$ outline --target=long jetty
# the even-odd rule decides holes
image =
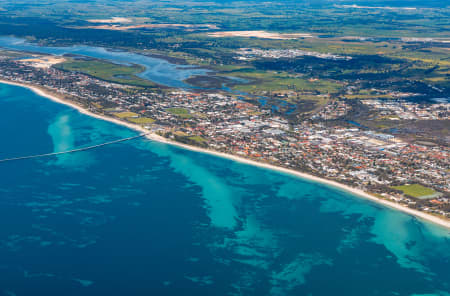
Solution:
[[[41,154],[24,156],[11,158],[1,159],[0,162],[5,162],[21,160],[36,158],[46,157],[73,153],[89,150],[113,144],[127,141],[132,140],[138,138],[144,137],[148,133],[142,133],[142,134],[135,136],[120,139],[103,143],[86,147],[79,148],[66,151],[57,152]]]

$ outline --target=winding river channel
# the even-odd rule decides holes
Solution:
[[[191,66],[192,65],[178,65],[170,62],[164,59],[130,52],[116,50],[93,46],[79,45],[63,47],[55,47],[43,46],[29,42],[24,39],[10,36],[0,36],[0,47],[15,50],[56,55],[72,54],[107,60],[115,63],[126,64],[137,64],[145,67],[145,71],[137,75],[140,77],[168,87],[187,88],[193,87],[183,81],[189,78],[196,75],[202,75],[207,74],[209,70]]]

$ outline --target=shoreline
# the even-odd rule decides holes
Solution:
[[[299,178],[342,190],[355,196],[366,199],[385,206],[427,221],[440,226],[450,229],[450,220],[446,220],[427,213],[410,208],[397,203],[375,197],[369,194],[364,191],[335,181],[322,178],[309,174],[298,171],[256,161],[234,155],[198,147],[188,145],[176,142],[150,132],[146,129],[136,124],[130,123],[104,115],[100,115],[89,111],[74,102],[58,97],[57,94],[50,93],[39,86],[34,85],[21,82],[17,82],[0,79],[0,83],[23,87],[29,89],[38,95],[49,99],[57,103],[63,104],[75,109],[81,113],[98,119],[114,123],[146,134],[145,137],[151,140],[171,145],[188,150],[198,152],[205,153],[219,157],[224,158],[241,163],[275,171],[290,175]]]

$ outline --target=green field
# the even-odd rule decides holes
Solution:
[[[113,114],[117,117],[122,118],[127,118],[134,117],[138,116],[138,114],[133,112],[119,112],[121,113],[117,113]]]
[[[206,7],[205,2],[197,1],[133,1],[132,5],[127,1],[123,0],[111,1],[83,1],[79,0],[65,1],[55,1],[50,8],[39,1],[19,0],[6,2],[2,5],[3,9],[18,17],[33,17],[42,16],[59,24],[68,26],[74,23],[91,19],[106,18],[119,15],[126,16],[131,19],[134,25],[145,23],[215,24],[220,28],[225,28],[229,30],[266,30],[288,32],[308,32],[346,36],[383,36],[387,37],[400,36],[424,37],[433,36],[446,36],[450,25],[448,20],[449,8],[447,2],[442,0],[433,1],[428,9],[419,9],[426,5],[423,1],[413,0],[404,1],[410,6],[420,5],[418,9],[410,10],[356,9],[344,9],[336,5],[312,5],[308,2],[298,1],[283,1],[273,2],[257,1],[221,1],[211,2]],[[174,40],[178,37],[177,32],[169,34],[161,34],[159,30],[155,30],[154,35],[160,34],[162,39],[169,39]],[[101,39],[97,32],[86,32],[92,34],[92,38]],[[67,3],[70,3],[70,13],[68,12]],[[119,31],[116,36],[122,36]],[[136,40],[142,42],[141,38]]]
[[[419,198],[435,194],[437,192],[436,191],[430,188],[425,187],[419,184],[410,184],[412,185],[393,186],[394,189],[401,190],[404,194],[417,198]]]
[[[116,83],[144,87],[154,87],[155,84],[142,78],[135,76],[145,70],[143,66],[135,65],[129,66],[116,64],[101,60],[77,60],[71,59],[68,61],[54,66],[57,68],[68,71],[74,71],[86,74],[99,79]]]
[[[128,121],[138,124],[143,124],[141,125],[149,124],[153,123],[155,120],[151,118],[145,117],[140,117],[138,118],[127,118]]]
[[[165,110],[172,114],[182,118],[191,118],[194,116],[190,114],[189,110],[182,108],[169,108]]]
[[[424,83],[414,92],[435,97],[431,86],[444,90],[442,95],[447,96],[450,88],[448,76],[450,64],[448,48],[450,9],[446,1],[438,0],[428,8],[411,10],[359,9],[325,5],[312,6],[301,1],[261,2],[214,2],[210,5],[194,1],[136,1],[131,5],[124,0],[110,1],[70,1],[71,13],[67,13],[66,1],[55,3],[50,11],[45,5],[31,4],[24,0],[18,0],[2,6],[8,14],[15,16],[14,22],[5,22],[4,35],[13,35],[51,46],[69,46],[75,44],[90,44],[146,54],[157,54],[184,60],[178,62],[211,67],[218,71],[217,75],[248,78],[251,82],[247,84],[236,85],[234,89],[246,92],[279,91],[287,90],[339,94],[343,93],[343,84],[356,82],[359,88],[383,88],[397,91],[399,86],[416,82]],[[96,60],[86,61],[73,59],[56,67],[82,72],[104,80],[137,86],[154,86],[151,82],[139,78],[136,74],[143,70],[136,66],[123,66]],[[353,56],[353,61],[348,64],[308,59],[283,59],[267,65],[250,60],[236,60],[236,52],[239,48],[270,49],[293,49]],[[95,19],[107,19],[116,15],[126,16],[131,21],[126,25],[159,24],[179,24],[192,25],[192,28],[167,28],[114,30],[86,29],[94,24],[85,21]],[[209,34],[214,31],[239,31],[258,30],[276,33],[307,33],[316,37],[289,40],[235,37],[213,37]],[[43,31],[31,17],[41,18],[50,24]],[[434,42],[411,41],[403,40],[404,37],[433,38]],[[218,28],[195,29],[196,25],[212,24]],[[286,63],[283,67],[275,67],[279,63]],[[60,28],[64,28],[65,33],[61,36]],[[362,58],[363,62],[353,67],[348,65],[356,65]],[[320,78],[314,82],[307,78]],[[348,36],[361,36],[365,38],[354,38]],[[278,74],[271,71],[283,71]]]
[[[235,90],[252,93],[264,91],[283,91],[287,90],[306,91],[316,91],[323,94],[328,93],[336,93],[342,86],[333,81],[324,79],[316,80],[311,80],[292,74],[284,72],[263,71],[244,69],[240,70],[227,72],[227,75],[243,78],[249,80],[250,82],[246,84],[240,84],[233,87]]]
[[[155,120],[151,118],[147,117],[137,117],[140,116],[136,113],[126,111],[128,112],[113,113],[113,115],[122,119],[125,119],[130,122],[142,125],[150,124],[154,122],[155,122]]]
[[[206,143],[207,141],[203,138],[199,136],[190,136],[189,138],[190,140],[200,144]]]

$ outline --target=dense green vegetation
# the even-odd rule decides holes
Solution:
[[[236,85],[234,89],[245,92],[252,92],[277,91],[290,90],[312,92],[316,92],[317,94],[324,93],[335,93],[341,86],[335,82],[328,80],[310,80],[290,74],[286,72],[262,71],[247,71],[237,71],[229,72],[229,74],[237,77],[244,78],[252,81],[249,83]]]
[[[450,24],[448,17],[448,4],[445,0],[429,1],[409,0],[378,2],[375,6],[394,6],[400,9],[361,9],[341,6],[332,1],[301,2],[294,0],[287,0],[267,3],[263,1],[159,1],[134,1],[133,5],[129,5],[129,1],[123,0],[114,1],[98,0],[94,1],[70,0],[51,1],[49,0],[39,1],[37,5],[27,0],[4,2],[0,6],[7,15],[13,15],[19,17],[27,17],[41,15],[47,19],[66,25],[77,26],[84,25],[86,20],[104,18],[116,16],[139,18],[139,22],[199,24],[215,24],[225,30],[250,30],[259,29],[277,31],[291,31],[296,30],[345,36],[371,35],[388,37],[405,35],[424,36],[431,34],[446,34]],[[417,7],[413,10],[402,9],[400,7]]]
[[[101,60],[91,59],[70,59],[70,60],[55,66],[56,67],[63,70],[80,72],[103,80],[136,86],[147,87],[154,87],[155,84],[147,80],[140,78],[135,75],[145,70],[142,66],[136,65],[129,66],[116,64]]]
[[[175,139],[179,142],[184,143],[190,145],[198,146],[203,147],[207,147],[207,141],[201,137],[199,136],[190,136],[178,134],[174,134]]]
[[[371,129],[389,133],[393,130],[412,135],[410,140],[419,141],[427,140],[427,134],[434,133],[436,139],[445,139],[448,129],[447,125],[429,121],[425,123],[400,120],[394,116],[375,116],[361,104],[360,99],[383,99],[402,98],[421,103],[435,102],[450,97],[450,7],[446,0],[395,0],[359,1],[348,3],[324,0],[310,2],[287,0],[274,2],[252,1],[161,1],[139,0],[130,5],[127,0],[47,0],[39,1],[19,0],[0,3],[0,35],[13,35],[26,38],[30,41],[52,46],[66,46],[81,44],[106,47],[166,58],[175,63],[196,65],[213,70],[207,75],[190,77],[184,81],[200,89],[220,89],[224,86],[248,101],[284,115],[289,114],[289,120],[297,121],[323,109],[328,102],[344,100],[353,107],[348,119],[355,120]],[[100,60],[75,58],[54,67],[70,71],[77,71],[108,81],[142,87],[159,87],[137,76],[143,69],[137,65],[119,65]],[[212,33],[246,30],[279,33],[309,33],[312,38],[280,39],[211,36]],[[266,50],[301,50],[311,53],[306,55],[275,57],[242,57],[243,48]],[[167,110],[181,120],[204,116],[184,109],[175,108]],[[129,120],[146,124],[153,122],[150,114],[140,114],[148,117],[123,116]],[[351,57],[351,59],[322,59],[318,53]],[[113,21],[113,28],[107,21],[114,17],[125,19],[124,23]],[[105,101],[101,101],[105,108],[110,107]]]
[[[323,94],[329,94],[334,97],[365,98],[373,97],[365,91],[372,89],[416,93],[419,100],[429,101],[434,98],[448,97],[450,93],[450,61],[448,44],[442,41],[450,41],[450,8],[446,0],[424,1],[417,0],[379,1],[373,5],[360,3],[360,7],[343,6],[331,1],[302,2],[289,0],[268,3],[260,1],[212,1],[136,1],[131,5],[125,0],[110,1],[96,0],[87,2],[79,0],[46,0],[34,3],[27,0],[0,3],[0,35],[15,35],[49,45],[85,44],[118,48],[146,54],[151,53],[181,59],[176,61],[214,68],[217,77],[197,78],[200,87],[220,87],[224,76],[233,76],[248,79],[247,83],[230,83],[231,89],[256,94],[275,91],[294,91],[303,96]],[[78,71],[109,81],[147,87],[154,85],[136,76],[142,70],[137,66],[128,67],[99,61],[73,61],[58,66],[67,70]],[[240,48],[275,49],[294,49],[351,56],[350,61],[303,57],[280,59],[258,59],[243,61],[236,58],[236,51]],[[236,37],[213,37],[207,34],[213,32],[234,30],[263,30],[282,33],[308,33],[315,37],[286,40]],[[112,17],[125,17],[129,21],[123,25],[180,24],[194,27],[150,27],[124,30],[100,29],[91,28],[103,24],[90,22],[95,19],[108,19]],[[357,90],[347,93],[345,87],[350,84],[355,85]],[[212,25],[208,28],[194,26],[202,24]]]

